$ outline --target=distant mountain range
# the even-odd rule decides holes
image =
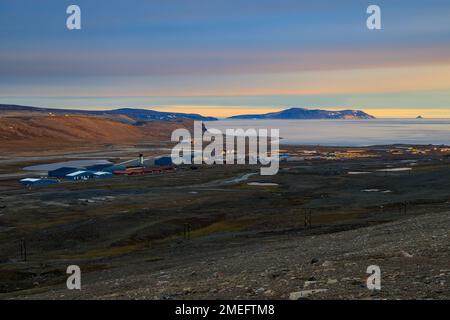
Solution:
[[[197,114],[165,112],[144,109],[122,108],[113,110],[91,111],[87,110],[65,109],[43,108],[15,105],[8,105],[0,104],[0,114],[13,114],[13,115],[26,113],[29,114],[42,114],[40,113],[59,115],[87,115],[104,117],[123,122],[134,123],[158,120],[160,121],[181,120],[191,120],[214,121],[218,118],[211,117],[207,117]]]
[[[127,116],[134,119],[142,121],[157,120],[164,120],[185,119],[196,120],[209,121],[213,121],[218,120],[217,118],[199,115],[200,114],[181,113],[163,112],[151,110],[144,109],[122,108],[105,112],[108,114],[118,114]]]
[[[282,111],[263,114],[257,114],[239,115],[230,117],[227,119],[246,119],[248,120],[253,119],[257,120],[266,119],[350,119],[375,119],[375,117],[364,112],[359,110],[352,110],[330,111],[317,109],[295,108],[290,108]]]
[[[41,114],[52,115],[75,115],[94,116],[106,118],[126,123],[138,125],[150,121],[196,120],[201,121],[214,121],[218,118],[204,116],[197,114],[185,113],[163,112],[145,109],[127,108],[122,108],[111,110],[88,110],[68,109],[44,108],[16,105],[10,105],[0,104],[0,115],[37,115]],[[252,114],[232,116],[226,119],[323,119],[374,119],[375,117],[359,110],[352,110],[330,111],[318,109],[294,108],[290,108],[282,111],[263,114]]]

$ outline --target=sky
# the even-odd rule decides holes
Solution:
[[[245,113],[261,113],[293,107],[322,108],[332,110],[352,108],[363,110],[378,117],[450,117],[450,0],[369,0],[317,0],[313,1],[295,0],[73,0],[2,0],[0,6],[0,103],[62,108],[105,109],[124,107],[146,108],[164,111],[192,112],[221,117]],[[81,7],[81,30],[68,30],[66,26],[66,9],[71,3]],[[366,28],[367,6],[375,4],[381,8],[382,30],[370,30]]]

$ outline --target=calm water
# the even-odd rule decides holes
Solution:
[[[450,119],[377,119],[373,120],[223,120],[206,123],[207,128],[215,128],[223,130],[227,128],[240,128],[244,129],[253,128],[257,129],[262,128],[276,128],[280,129],[281,143],[288,144],[309,144],[331,146],[364,146],[390,144],[450,144]]]

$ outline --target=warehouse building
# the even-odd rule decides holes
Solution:
[[[113,173],[115,171],[120,170],[124,170],[127,168],[124,166],[119,166],[114,165],[110,166],[101,170],[98,171],[107,172]]]
[[[80,170],[80,169],[72,167],[62,167],[57,169],[49,171],[48,172],[48,177],[62,178],[67,176],[69,174],[77,171]]]
[[[72,180],[87,180],[93,178],[93,172],[91,171],[86,171],[80,170],[68,174],[64,177],[67,179]]]
[[[108,164],[110,165],[95,165],[86,167],[87,172],[88,171],[99,172],[107,172],[111,173],[115,171],[125,170],[127,168],[124,166],[120,166],[114,165]]]
[[[171,157],[165,156],[163,157],[162,157],[155,159],[154,164],[157,166],[171,166],[173,164],[172,161]]]
[[[114,175],[111,172],[99,171],[95,172],[93,172],[93,177],[96,178],[110,178]]]
[[[20,180],[20,183],[25,186],[28,187],[36,186],[41,185],[46,185],[57,184],[58,182],[57,180],[38,178],[25,178]]]
[[[89,171],[104,171],[104,169],[105,169],[112,166],[111,164],[95,164],[97,165],[86,166],[85,169]]]

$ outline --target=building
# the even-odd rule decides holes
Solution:
[[[102,171],[107,168],[112,166],[112,164],[110,163],[108,164],[99,164],[88,166],[85,167],[86,170],[91,171]]]
[[[93,176],[94,176],[92,171],[86,171],[80,170],[68,174],[64,177],[67,179],[72,180],[87,180],[93,178]]]
[[[172,161],[171,157],[165,156],[157,159],[155,159],[154,164],[157,166],[171,166],[173,164]]]
[[[139,167],[135,167],[127,168],[126,170],[116,171],[112,172],[116,175],[126,175],[130,176],[137,175],[145,175],[158,174],[170,172],[174,171],[174,167],[170,166],[162,167],[163,166],[159,167],[151,168]]]
[[[113,173],[115,171],[120,170],[124,170],[127,168],[124,166],[119,166],[114,165],[110,166],[101,170],[103,172],[108,172]]]
[[[113,176],[114,175],[110,172],[98,171],[97,172],[93,172],[93,177],[96,178],[109,178]]]
[[[279,156],[279,161],[288,161],[289,157],[289,154],[287,153],[281,153]]]
[[[127,170],[125,166],[107,165],[108,166],[99,165],[97,166],[94,166],[86,167],[87,172],[88,171],[99,172],[107,172],[112,173],[115,171]],[[102,166],[104,167],[101,167]]]
[[[49,185],[56,184],[59,182],[57,180],[38,178],[23,178],[25,179],[21,179],[20,182],[21,184],[27,187],[30,187],[40,185]]]
[[[48,172],[48,177],[62,178],[69,174],[77,171],[81,169],[70,167],[62,167],[57,169],[49,171]]]

